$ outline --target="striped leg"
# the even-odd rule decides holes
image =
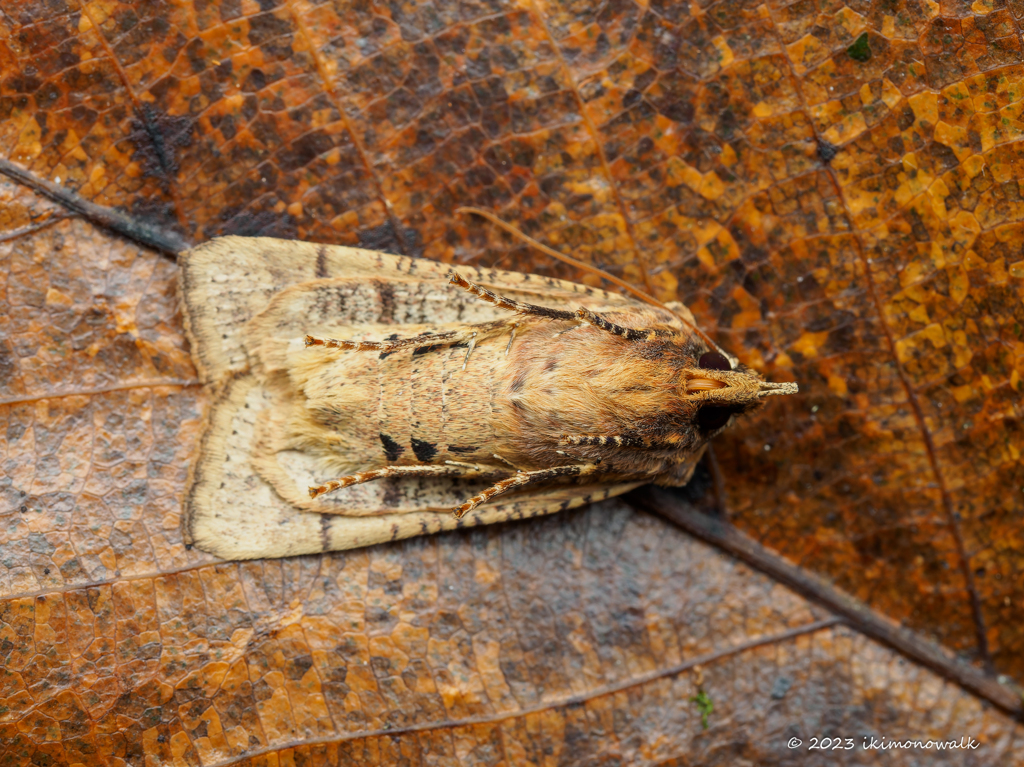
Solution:
[[[402,339],[377,342],[367,341],[352,341],[327,338],[321,339],[306,334],[304,341],[306,347],[316,346],[349,350],[368,351],[393,352],[404,348],[429,346],[437,344],[454,344],[467,342],[474,346],[477,335],[503,328],[508,324],[504,321],[493,321],[455,330],[439,333],[427,333]]]
[[[410,476],[444,476],[475,477],[487,474],[495,474],[495,469],[462,463],[449,462],[444,465],[390,466],[375,470],[364,471],[329,481],[321,485],[308,487],[308,491],[311,498],[315,498],[326,493],[349,486],[387,477]]]
[[[545,481],[552,478],[564,476],[583,476],[594,473],[597,469],[597,465],[592,463],[566,466],[527,472],[521,471],[511,477],[501,480],[457,508],[453,509],[453,517],[462,518],[465,514],[501,494],[533,484]]]
[[[459,274],[452,272],[449,278],[449,282],[466,290],[481,299],[496,306],[524,315],[539,316],[557,320],[575,321],[582,324],[591,325],[631,341],[650,341],[657,337],[673,337],[675,332],[658,329],[632,329],[617,325],[583,307],[573,312],[559,310],[521,302],[504,297],[462,278]]]
[[[580,307],[573,316],[581,323],[588,324],[630,341],[651,341],[658,337],[673,337],[676,333],[660,329],[638,329],[628,328],[614,324],[600,315]]]
[[[636,435],[610,435],[604,436],[582,435],[562,435],[559,440],[559,445],[566,446],[609,446],[625,448],[660,450],[672,450],[681,448],[687,441],[686,435],[676,434],[672,434],[661,437],[655,438]]]
[[[573,321],[577,319],[575,313],[521,302],[506,298],[464,279],[457,272],[452,272],[449,277],[449,283],[464,289],[481,299],[498,307],[512,311],[518,314],[546,317],[550,319]]]

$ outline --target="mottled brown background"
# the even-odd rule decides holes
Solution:
[[[487,207],[545,242],[689,306],[719,341],[774,380],[799,380],[802,395],[778,401],[717,443],[730,519],[753,537],[982,668],[1024,682],[1024,406],[1024,201],[1024,71],[1019,4],[995,2],[774,3],[495,2],[32,2],[0,0],[0,155],[41,177],[198,241],[226,233],[295,237],[583,278],[452,210],[465,203]],[[205,406],[181,332],[172,261],[95,228],[21,187],[0,183],[0,526],[0,764],[54,764],[615,763],[648,764],[855,763],[872,755],[787,750],[789,736],[877,734],[984,738],[986,752],[945,758],[1019,761],[1021,731],[978,700],[843,627],[813,628],[826,614],[657,520],[615,504],[536,522],[311,559],[226,565],[182,546],[177,517],[185,475]],[[701,684],[716,704],[705,733],[691,698]],[[669,673],[703,655],[703,672]]]

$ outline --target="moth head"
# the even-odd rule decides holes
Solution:
[[[681,396],[696,408],[695,421],[701,431],[709,435],[725,426],[732,416],[757,410],[768,396],[796,393],[798,388],[796,383],[772,383],[765,381],[760,374],[740,364],[734,366],[726,356],[718,351],[709,351],[702,354],[694,364],[683,368],[680,382]]]

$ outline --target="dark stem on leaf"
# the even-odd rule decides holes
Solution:
[[[6,160],[0,159],[0,173],[48,198],[85,218],[94,224],[105,228],[140,244],[170,255],[175,255],[191,247],[191,243],[174,231],[153,226],[138,220],[123,212],[87,201],[76,193],[52,182],[39,178],[26,170]]]

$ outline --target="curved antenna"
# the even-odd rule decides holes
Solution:
[[[734,360],[736,359],[719,347],[706,333],[671,309],[648,294],[636,288],[619,278],[600,268],[568,256],[540,242],[488,211],[470,206],[455,208],[456,213],[477,215],[487,220],[500,228],[557,260],[594,274],[623,289],[647,303],[667,311],[691,329],[715,350]]]

